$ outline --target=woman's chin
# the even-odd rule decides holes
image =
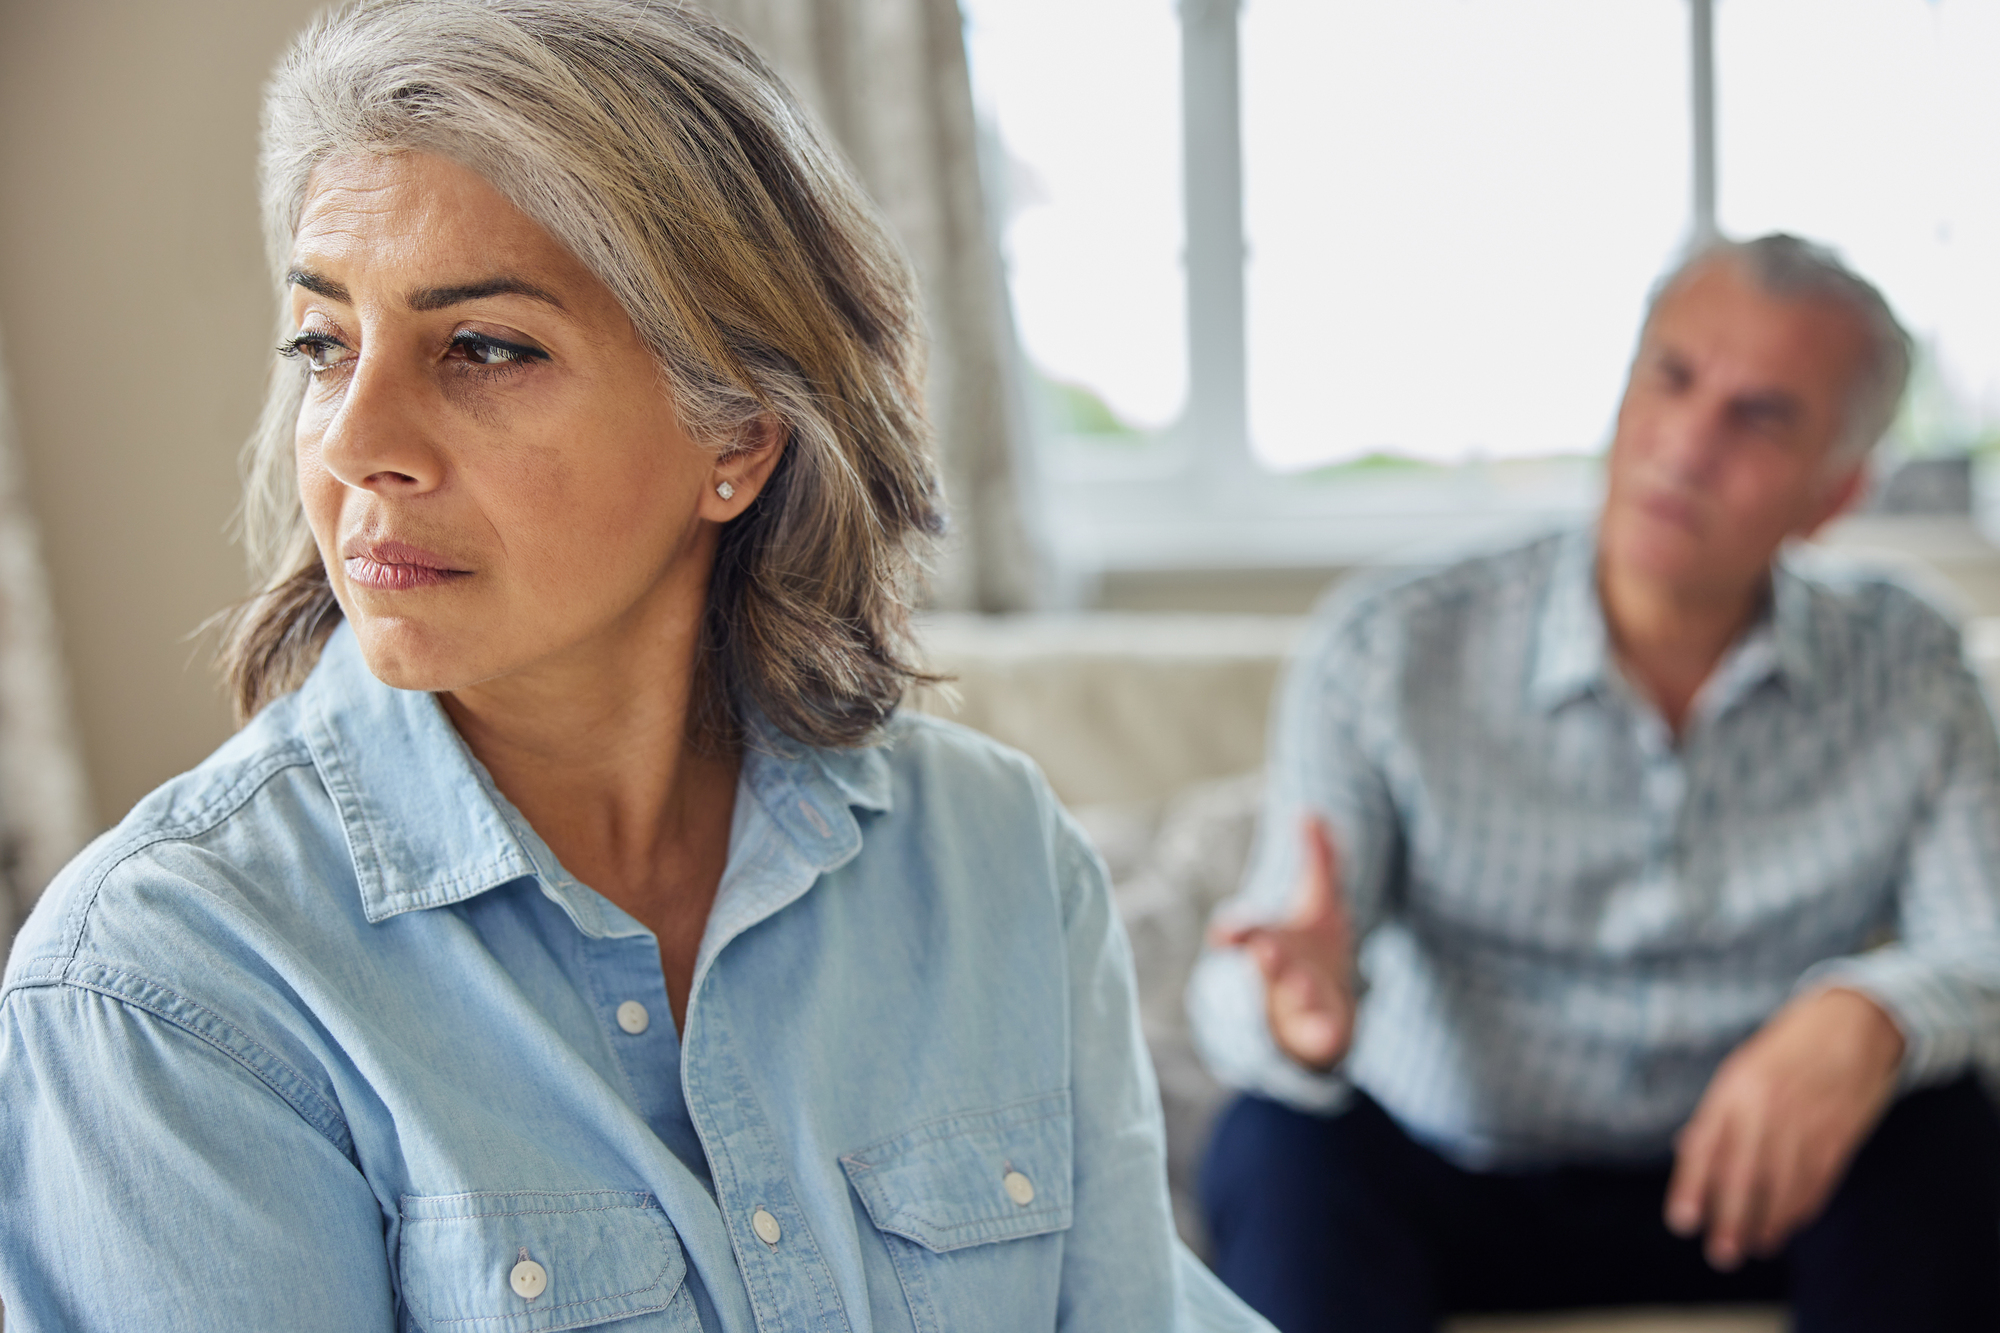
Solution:
[[[486,642],[465,642],[466,636],[446,632],[398,618],[361,617],[352,623],[365,661],[371,673],[384,684],[396,689],[430,692],[449,692],[491,677],[503,670],[487,659],[493,654]],[[475,641],[486,636],[471,636]]]

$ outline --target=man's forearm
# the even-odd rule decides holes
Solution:
[[[2000,1033],[2000,939],[1983,949],[1943,953],[1895,943],[1860,955],[1831,960],[1810,970],[1800,984],[1800,994],[1838,987],[1868,998],[1894,1025],[1902,1041],[1898,1067],[1898,1087],[1907,1088],[1943,1083],[1967,1070]]]

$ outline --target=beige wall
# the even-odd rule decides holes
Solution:
[[[113,821],[150,787],[196,762],[230,731],[227,709],[190,631],[243,590],[240,560],[224,534],[235,500],[234,457],[253,417],[274,331],[255,218],[254,157],[259,85],[286,40],[318,6],[308,0],[0,0],[0,320],[31,501],[38,515],[88,767],[102,820]]]

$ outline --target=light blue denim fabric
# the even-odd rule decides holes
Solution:
[[[0,1288],[11,1333],[69,1330],[505,1333],[611,1326],[621,1333],[1263,1329],[1172,1237],[1156,1091],[1139,1035],[1129,955],[1099,863],[1027,761],[958,727],[906,716],[881,748],[807,750],[760,731],[742,772],[727,869],[700,949],[684,1044],[676,1038],[652,935],[561,867],[471,757],[432,697],[381,686],[343,627],[303,691],[275,704],[201,767],[158,790],[62,874],[17,942],[0,1000]],[[540,1266],[546,1288],[523,1296],[511,1279],[524,1262]]]
[[[1311,1109],[1334,1110],[1358,1084],[1420,1139],[1473,1168],[1664,1156],[1722,1059],[1799,989],[1838,982],[1877,998],[1907,1037],[1903,1086],[1941,1082],[1994,1055],[2000,1040],[2000,754],[1992,718],[1950,623],[1910,592],[1878,577],[1779,564],[1768,614],[1734,645],[1699,695],[1679,741],[1618,670],[1595,589],[1595,541],[1581,530],[1419,575],[1356,585],[1333,598],[1304,642],[1274,710],[1266,808],[1243,892],[1221,911],[1242,918],[1282,913],[1296,892],[1302,815],[1319,810],[1335,825],[1367,989],[1345,1068],[1317,1077],[1279,1054],[1265,1024],[1261,981],[1241,956],[1211,951],[1197,968],[1189,997],[1201,1054],[1223,1081]]]

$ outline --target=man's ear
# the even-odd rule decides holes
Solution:
[[[765,412],[747,426],[737,441],[717,457],[711,469],[707,490],[700,507],[701,516],[715,522],[726,522],[743,513],[756,498],[768,481],[789,441],[789,431],[777,417]]]
[[[1869,470],[1865,458],[1850,466],[1827,485],[1795,535],[1801,539],[1810,539],[1827,524],[1856,505],[1865,495],[1868,488]]]

